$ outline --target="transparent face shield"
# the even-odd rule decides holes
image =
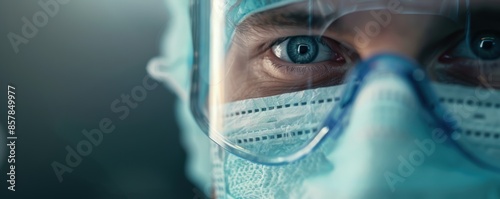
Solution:
[[[490,1],[434,0],[308,0],[269,0],[251,1],[225,0],[199,1],[193,0],[191,9],[193,23],[194,55],[191,96],[191,109],[200,126],[214,142],[235,155],[261,164],[281,164],[295,161],[307,155],[327,139],[338,139],[351,119],[350,109],[361,85],[365,83],[371,67],[367,62],[379,53],[394,54],[395,65],[401,58],[406,65],[396,71],[397,75],[403,76],[416,93],[421,110],[425,110],[431,123],[456,139],[449,141],[466,155],[495,168],[500,168],[499,160],[491,160],[493,156],[483,156],[484,144],[476,148],[475,139],[490,146],[500,144],[500,96],[497,91],[500,87],[500,28],[499,3]],[[482,126],[488,130],[475,130],[475,126]],[[463,92],[464,96],[451,97],[458,92]],[[500,150],[491,152],[498,156]]]

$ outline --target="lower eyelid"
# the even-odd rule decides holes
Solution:
[[[273,63],[274,67],[275,67],[279,69],[283,69],[289,72],[302,73],[300,74],[306,73],[319,72],[323,72],[327,70],[328,70],[328,66],[325,64],[316,64],[313,66],[292,66],[275,63]]]
[[[322,63],[316,66],[300,67],[282,65],[276,64],[273,72],[277,73],[281,76],[280,81],[288,82],[289,86],[295,87],[299,87],[303,89],[315,88],[318,87],[336,85],[340,84],[343,80],[346,73],[347,73],[348,69],[329,66],[327,63]]]
[[[269,48],[266,52],[262,54],[262,66],[261,70],[273,78],[276,78],[284,80],[295,80],[300,81],[300,79],[308,79],[314,81],[317,79],[326,79],[329,75],[338,79],[339,74],[344,74],[351,68],[350,63],[352,57],[344,55],[344,51],[341,44],[329,38],[321,38],[320,45],[324,45],[330,53],[330,59],[323,61],[315,62],[317,63],[299,64],[289,63],[277,57],[272,48]],[[290,37],[286,37],[274,41],[271,46],[282,43]],[[326,53],[324,48],[321,52]],[[343,57],[340,60],[337,56]]]
[[[336,64],[330,61],[321,62],[312,64],[302,65],[297,65],[293,66],[287,63],[277,60],[273,60],[271,57],[266,64],[270,65],[265,67],[268,72],[272,73],[271,75],[278,78],[286,79],[308,78],[312,78],[320,76],[323,76],[336,73],[342,73],[346,72],[350,67],[345,64]]]

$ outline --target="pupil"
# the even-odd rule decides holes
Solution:
[[[491,50],[495,45],[494,39],[492,38],[483,38],[480,44],[480,48],[484,49],[485,50]]]
[[[290,38],[290,39],[286,48],[286,51],[289,57],[291,62],[301,64],[305,64],[313,62],[317,56],[319,47],[318,44],[318,38],[309,36],[297,36]]]
[[[299,54],[303,54],[302,55],[307,53],[309,51],[309,47],[308,46],[304,44],[300,44],[298,47],[297,53],[298,52]]]
[[[486,32],[478,35],[474,37],[471,41],[471,49],[474,54],[479,58],[485,60],[492,60],[500,58],[500,45],[497,45],[497,41],[500,35],[500,34],[499,34],[495,32]]]

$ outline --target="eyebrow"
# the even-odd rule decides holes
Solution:
[[[309,13],[308,11],[303,9],[294,9],[286,8],[282,8],[277,12],[263,12],[255,14],[250,16],[241,23],[236,28],[246,30],[244,29],[255,27],[265,28],[268,27],[280,28],[295,27],[300,27],[318,29],[324,26],[327,21],[329,20],[329,16],[321,16],[313,11],[312,8]]]
[[[280,12],[264,12],[258,13],[248,16],[241,24],[237,25],[237,29],[245,29],[255,27],[265,28],[270,27],[280,27],[284,28],[291,27],[302,27],[318,29],[324,27],[331,18],[330,16],[320,15],[319,10],[321,8],[314,7],[307,9],[307,5],[297,6],[298,4],[294,6],[287,6],[275,9]],[[470,10],[473,14],[485,12],[497,14],[496,12],[500,13],[500,1],[484,0],[473,0],[470,4]]]

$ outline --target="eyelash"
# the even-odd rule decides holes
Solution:
[[[288,73],[304,73],[319,72],[323,72],[328,70],[333,67],[330,67],[326,64],[322,64],[311,66],[294,66],[286,65],[274,62],[272,62],[273,67],[274,67],[277,69],[283,69]]]
[[[344,54],[347,53],[348,49],[341,44],[336,41],[335,40],[320,36],[310,35],[307,37],[315,37],[317,42],[325,46],[331,51],[334,52],[331,54],[342,55],[342,57],[345,57]],[[265,45],[265,48],[268,50],[272,48],[273,46],[281,44],[287,40],[296,37],[301,36],[299,35],[295,36],[291,36],[279,38],[272,41]]]
[[[286,36],[288,37],[283,37],[272,40],[271,41],[266,43],[262,45],[261,49],[264,51],[262,52],[270,50],[273,46],[281,43],[290,38],[292,36]]]
[[[469,40],[466,39],[467,35],[463,35],[459,37],[452,42],[451,41],[452,45],[446,46],[446,50],[438,57],[439,61],[444,63],[448,62],[452,59],[459,58],[470,61],[477,61],[479,60],[484,63],[491,63],[500,61],[498,60],[486,60],[481,58],[473,52],[472,47],[474,46],[470,46],[465,42],[468,42],[481,33],[495,33],[499,31],[491,29],[479,29],[481,30],[476,30],[469,34]]]

